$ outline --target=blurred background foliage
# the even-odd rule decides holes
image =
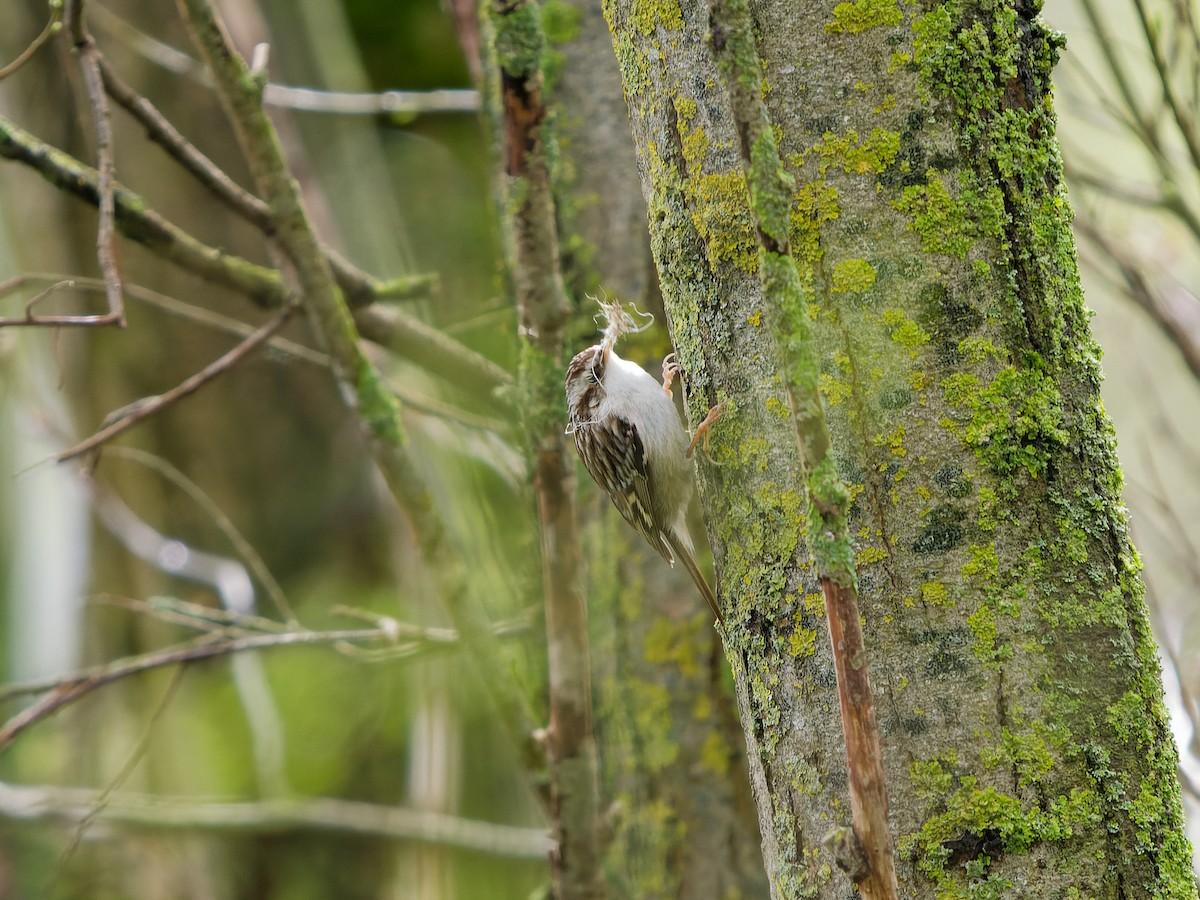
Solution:
[[[25,821],[19,795],[0,791],[0,897],[305,897],[520,898],[545,889],[549,871],[534,839],[546,825],[535,796],[542,786],[523,766],[470,668],[455,651],[378,662],[344,649],[317,647],[276,650],[124,679],[31,729],[0,755],[0,785],[98,789],[87,805],[58,793],[60,817]],[[106,454],[90,482],[44,460],[93,431],[111,410],[175,385],[232,346],[230,336],[133,296],[127,330],[0,330],[0,665],[15,684],[179,642],[192,632],[127,601],[244,602],[245,560],[198,489],[253,548],[302,625],[314,629],[362,627],[339,606],[434,628],[448,624],[406,522],[385,492],[328,372],[271,349],[129,433],[120,444],[141,453]],[[1185,800],[1195,822],[1194,695],[1199,677],[1200,395],[1200,306],[1200,159],[1195,158],[1200,47],[1191,6],[1183,0],[1051,0],[1044,14],[1070,37],[1059,71],[1061,135],[1079,221],[1081,263],[1107,370],[1106,399],[1118,429],[1129,503],[1168,664],[1169,695],[1184,756]],[[738,732],[726,692],[689,694],[677,684],[716,671],[710,637],[685,583],[650,562],[587,483],[583,487],[605,796],[619,799],[609,876],[619,896],[704,896],[667,863],[685,841],[687,815],[670,798],[728,808],[753,846],[753,815],[736,756],[705,723],[715,718]],[[377,277],[437,273],[440,289],[406,308],[512,372],[517,364],[516,318],[502,271],[492,141],[485,119],[472,113],[337,115],[281,109],[274,116],[321,237]],[[502,402],[436,380],[418,366],[380,355],[386,373],[425,402],[405,406],[415,454],[495,622],[538,614],[539,546],[525,465]],[[230,0],[219,5],[240,49],[269,42],[273,83],[360,92],[474,87],[450,11],[434,0]],[[248,173],[217,102],[179,54],[193,52],[173,7],[138,0],[89,3],[91,28],[114,67],[242,185]],[[513,827],[524,851],[482,852],[431,838],[395,840],[380,829],[224,823],[218,827],[167,828],[168,813],[188,820],[204,802],[329,797]],[[0,164],[0,281],[24,272],[95,275],[95,213],[16,164]],[[118,177],[157,210],[212,245],[270,266],[262,236],[195,186],[120,110],[115,111]],[[0,113],[83,160],[95,157],[78,72],[64,41],[53,41],[0,85]],[[238,296],[188,275],[126,240],[120,254],[126,281],[253,324],[266,318]],[[652,308],[643,236],[627,227],[640,251],[616,251],[631,272],[605,268],[601,237],[566,244],[573,291],[606,287]],[[545,649],[539,623],[503,643],[510,681],[543,721]],[[0,33],[0,60],[13,60],[46,24],[41,0],[8,0]],[[182,801],[151,824],[116,824],[117,796],[160,795]],[[575,168],[619,168],[587,156],[597,141],[564,140],[564,157]],[[169,572],[181,553],[201,562],[212,553],[203,580]],[[630,350],[648,365],[667,348],[661,330]],[[257,612],[287,620],[255,572]],[[3,314],[13,315],[41,286],[6,293]],[[667,610],[644,634],[632,629],[646,604]],[[92,308],[100,299],[66,291],[57,308]],[[592,334],[589,309],[571,326],[581,347]],[[445,401],[462,412],[456,419],[419,411]],[[586,234],[591,203],[572,211]],[[638,187],[629,166],[608,175]],[[307,329],[293,322],[286,336],[304,343]],[[674,769],[682,786],[655,780]],[[558,24],[576,21],[550,3]]]

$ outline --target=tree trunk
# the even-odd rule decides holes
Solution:
[[[745,746],[709,611],[681,566],[671,570],[617,515],[606,498],[593,495],[590,508],[602,519],[586,555],[592,580],[589,596],[597,722],[609,827],[605,863],[612,896],[688,900],[765,896],[767,887],[758,851],[759,837],[746,775]],[[597,307],[586,295],[604,291],[663,319],[646,229],[646,211],[610,36],[599,6],[590,0],[542,3],[548,38],[562,62],[551,81],[560,161],[556,197],[566,280],[573,292],[580,319],[590,324]],[[639,346],[634,357],[653,372],[666,347]],[[597,338],[581,329],[573,353]]]
[[[903,896],[1196,897],[1155,653],[1125,520],[1112,432],[1099,400],[1099,367],[1079,287],[1050,96],[1050,70],[1061,42],[1022,4],[950,3],[905,13],[895,3],[752,2],[764,100],[786,169],[795,180],[790,212],[792,253],[800,278],[811,323],[838,473],[849,488],[854,556]],[[846,772],[834,677],[813,553],[807,504],[768,318],[779,298],[762,288],[739,135],[712,49],[724,39],[703,5],[614,3],[605,5],[633,122],[655,255],[694,422],[719,400],[728,404],[699,472],[727,620],[727,651],[735,674],[773,897],[849,895],[826,835],[849,822]]]

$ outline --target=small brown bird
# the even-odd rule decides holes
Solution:
[[[623,516],[672,566],[677,558],[682,562],[717,619],[723,620],[715,595],[697,564],[685,517],[693,489],[693,474],[687,458],[690,442],[666,385],[662,385],[635,363],[621,359],[607,341],[578,353],[568,366],[565,384],[570,422],[569,429],[585,467]]]

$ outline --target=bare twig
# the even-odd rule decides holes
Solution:
[[[187,798],[113,792],[95,815],[96,821],[136,828],[249,833],[281,833],[309,830],[331,831],[450,846],[501,856],[542,860],[554,845],[544,829],[501,825],[425,811],[337,799],[275,800],[262,802],[206,803]],[[25,822],[77,822],[95,811],[98,793],[92,789],[51,786],[22,786],[0,783],[0,818]]]
[[[1075,229],[1079,234],[1095,244],[1118,269],[1125,283],[1127,295],[1150,316],[1164,334],[1176,347],[1195,378],[1200,379],[1200,303],[1180,287],[1176,288],[1176,297],[1170,297],[1153,286],[1142,266],[1126,253],[1084,214],[1075,219]]]
[[[144,127],[149,138],[160,146],[201,184],[230,209],[268,234],[274,230],[267,205],[236,183],[224,171],[186,139],[152,103],[124,82],[106,61],[101,58],[99,66],[105,89],[112,98]]]
[[[102,57],[98,62],[107,93],[143,126],[151,140],[158,144],[202,185],[227,207],[258,228],[268,237],[274,236],[275,226],[267,204],[240,186],[181,134],[152,103],[121,80]],[[323,248],[340,286],[354,305],[363,305],[382,299],[408,299],[426,296],[437,287],[438,279],[434,274],[403,276],[381,283],[359,269],[330,247]]]
[[[135,674],[170,666],[195,662],[247,651],[285,647],[321,645],[342,642],[372,642],[389,640],[389,635],[376,629],[325,631],[299,631],[231,637],[207,635],[195,642],[124,659],[69,675],[41,681],[12,684],[0,688],[0,701],[33,694],[46,693],[41,699],[8,720],[0,729],[0,751],[6,749],[23,731],[62,708],[102,687]]]
[[[128,238],[137,241],[161,257],[209,281],[229,287],[262,307],[273,308],[290,301],[279,273],[200,242],[147,206],[145,199],[120,186],[115,193],[117,225]],[[364,336],[411,360],[414,364],[467,389],[490,397],[497,388],[512,384],[513,377],[499,366],[435,328],[399,310],[372,305],[356,309],[355,321]],[[0,115],[0,156],[27,164],[60,189],[94,205],[98,202],[97,172],[77,160],[39,140]],[[371,299],[400,294],[395,284],[372,282],[369,287]],[[347,286],[342,286],[350,301],[355,296]],[[504,404],[505,398],[497,396],[492,399]]]
[[[212,635],[243,636],[262,633],[284,634],[294,630],[291,626],[258,616],[244,614],[169,597],[153,597],[147,601],[105,594],[92,598],[91,602],[119,608]],[[419,626],[365,610],[336,605],[329,610],[335,614],[371,623],[391,646],[380,648],[364,648],[358,644],[334,645],[339,652],[350,650],[357,657],[373,662],[408,660],[453,649],[462,645],[457,630]],[[498,640],[528,635],[532,630],[532,612],[499,622],[492,625],[492,633]]]
[[[0,327],[21,327],[100,326],[114,324],[111,312],[99,315],[54,315],[34,316],[33,311],[34,307],[60,290],[77,287],[77,279],[61,279],[47,287],[25,303],[23,317],[0,317]],[[19,287],[25,281],[20,275],[0,283],[0,295]],[[96,280],[101,291],[107,291],[107,283],[102,280]]]
[[[142,615],[167,623],[184,627],[203,634],[285,633],[290,627],[270,619],[168,597],[155,597],[145,600],[110,594],[101,594],[87,599],[88,604],[115,608]]]
[[[100,53],[84,22],[83,0],[66,0],[65,21],[78,56],[92,112],[96,134],[98,211],[97,256],[102,276],[105,282],[109,312],[106,320],[84,321],[79,324],[110,324],[125,325],[121,276],[116,253],[114,144],[110,111],[99,67]]]
[[[244,565],[255,577],[263,587],[278,613],[294,626],[296,617],[281,587],[261,557],[221,508],[193,481],[163,458],[132,447],[111,447],[105,452],[109,455],[124,459],[154,470],[181,490],[205,513],[230,544]]]
[[[1172,83],[1170,68],[1160,46],[1158,29],[1152,22],[1143,0],[1134,0],[1134,4],[1155,69],[1161,87],[1163,103],[1170,112],[1180,135],[1187,147],[1193,170],[1200,167],[1200,137],[1197,133],[1196,124],[1189,111],[1185,109],[1178,97]]]
[[[474,113],[480,109],[480,92],[469,89],[440,89],[420,92],[391,90],[376,93],[321,90],[268,84],[264,92],[264,102],[269,105],[302,111],[348,115],[386,115],[411,116],[427,113]]]
[[[260,327],[250,336],[221,357],[164,394],[144,398],[110,414],[107,420],[111,422],[90,437],[55,457],[56,461],[66,461],[93,450],[166,407],[190,395],[246,358],[287,322],[296,309],[288,305]]]
[[[350,115],[382,115],[409,116],[430,113],[474,113],[480,109],[480,97],[477,91],[466,89],[440,89],[428,91],[406,91],[392,90],[375,93],[320,90],[267,83],[264,90],[263,100],[267,105],[310,112]],[[188,76],[207,86],[212,86],[212,79],[202,63],[186,53],[147,34],[104,8],[97,7],[96,18],[101,28],[120,40],[146,59],[171,72]]]
[[[178,0],[197,47],[211,69],[218,94],[243,147],[258,190],[276,218],[280,245],[295,270],[297,289],[312,324],[333,360],[333,371],[345,395],[354,406],[368,434],[372,453],[392,492],[409,517],[430,571],[437,577],[439,591],[481,677],[510,732],[529,764],[535,763],[540,751],[533,739],[533,718],[521,694],[497,675],[505,670],[485,615],[466,578],[463,560],[448,538],[442,514],[431,497],[425,478],[408,451],[396,399],[381,386],[379,374],[359,346],[359,331],[366,320],[352,318],[334,287],[325,261],[317,251],[312,226],[282,154],[277,135],[261,104],[262,82],[252,80],[245,62],[232,46],[225,30],[208,0]],[[363,313],[396,312],[373,306]]]
[[[176,692],[182,678],[183,668],[174,671],[166,688],[156,704],[154,710],[117,773],[96,796],[93,805],[77,820],[70,839],[60,855],[51,880],[45,892],[46,896],[53,896],[55,887],[67,863],[81,843],[89,827],[103,812],[115,793],[126,781],[144,756],[155,728]]]
[[[23,51],[10,63],[0,68],[0,81],[19,70],[52,36],[58,33],[61,28],[63,9],[62,4],[52,4],[50,6],[50,17],[43,29],[27,48]]]
[[[126,282],[124,286],[126,297],[143,303],[174,316],[242,338],[251,337],[256,327],[245,322],[181,300],[136,284]],[[409,411],[455,423],[473,429],[505,435],[512,430],[512,422],[471,412],[453,404],[417,391],[392,379],[388,379],[387,384]],[[104,291],[103,280],[84,276],[47,273],[24,273],[0,283],[0,298],[29,285],[44,283],[51,285],[26,302],[27,307],[46,298],[51,292],[67,288]],[[300,343],[275,335],[265,344],[271,351],[306,364],[326,368],[331,366],[330,356]],[[385,326],[379,330],[384,334],[389,333]]]

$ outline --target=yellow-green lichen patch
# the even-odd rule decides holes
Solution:
[[[993,488],[987,485],[981,485],[978,492],[978,504],[977,525],[983,531],[992,531],[998,526],[997,517],[1001,508],[1000,501]]]
[[[888,558],[887,550],[879,547],[867,547],[858,551],[855,556],[855,561],[856,567],[860,567],[883,561]]]
[[[967,618],[966,622],[974,637],[973,651],[982,668],[995,670],[999,668],[1000,663],[1012,658],[1012,647],[998,644],[999,629],[996,618],[996,611],[990,606],[985,604],[980,606]]]
[[[957,346],[965,361],[977,366],[989,360],[1003,361],[1005,355],[1003,351],[995,345],[991,339],[973,335],[962,339]]]
[[[904,447],[904,440],[907,430],[903,424],[898,424],[889,434],[877,434],[872,441],[876,447],[888,447],[891,456],[898,458],[903,458],[907,456],[907,451]],[[899,480],[894,474],[892,480]]]
[[[818,636],[816,629],[801,626],[802,614],[798,611],[795,616],[795,623],[789,638],[788,652],[794,657],[810,657],[816,654]]]
[[[691,200],[690,209],[693,226],[704,241],[708,260],[714,270],[729,263],[750,275],[758,270],[758,244],[751,221],[745,176],[739,170],[721,174],[712,174],[688,179],[685,190]]]
[[[777,418],[784,420],[788,419],[791,414],[790,410],[787,405],[777,397],[773,396],[767,398],[765,405],[768,411]]]
[[[802,185],[797,191],[792,205],[790,234],[793,253],[797,260],[812,264],[821,260],[820,229],[823,224],[837,220],[840,214],[839,196],[835,187],[824,181],[814,181]]]
[[[669,30],[682,29],[684,23],[681,8],[678,0],[633,0],[630,15],[630,20],[638,31],[644,36],[650,36],[658,25]]]
[[[614,39],[614,50],[622,76],[625,98],[635,98],[641,95],[649,84],[647,76],[646,59],[643,53],[634,43],[630,35],[623,31]]]
[[[955,778],[954,772],[957,767],[957,757],[952,749],[941,759],[917,760],[909,766],[909,776],[914,794],[924,802],[929,803],[939,800],[951,791]]]
[[[921,348],[931,341],[931,335],[901,309],[886,309],[881,313],[880,322],[888,329],[890,339],[908,351],[910,358],[916,358]]]
[[[392,447],[401,448],[405,446],[407,438],[401,421],[399,403],[383,383],[379,374],[370,363],[363,359],[359,363],[359,370],[356,380],[356,401],[359,414],[367,425],[373,437]]]
[[[831,283],[831,291],[836,294],[845,293],[860,293],[869,289],[874,285],[876,278],[876,272],[873,266],[865,259],[848,259],[839,262],[834,266]]]
[[[700,171],[709,151],[711,141],[702,127],[693,128],[690,124],[696,112],[694,102],[685,98],[675,101],[678,115],[678,128],[683,157],[690,171]]]
[[[875,27],[895,27],[903,22],[903,15],[896,0],[855,0],[838,4],[834,7],[832,20],[824,24],[825,32],[832,34],[847,33],[856,34]]]
[[[526,78],[540,70],[545,41],[538,4],[523,4],[511,7],[502,15],[492,15],[491,21],[495,31],[493,39],[497,61],[506,73],[517,78]]]
[[[933,606],[948,606],[952,605],[947,586],[941,582],[924,582],[921,586],[921,593],[922,601],[927,604]]]
[[[985,544],[971,544],[969,548],[970,560],[962,566],[961,571],[962,577],[967,580],[977,580],[986,585],[993,583],[999,574],[999,559],[994,542]]]
[[[1064,728],[1056,730],[1041,722],[1036,722],[1027,726],[1002,728],[999,743],[983,749],[981,759],[985,767],[1013,773],[1017,779],[1019,787],[1024,788],[1039,784],[1057,765],[1068,743]]]
[[[981,841],[986,836],[993,845],[992,854],[1027,853],[1040,842],[1060,842],[1069,839],[1079,827],[1094,825],[1099,816],[1098,797],[1090,790],[1075,790],[1042,804],[1024,805],[1021,800],[989,786],[981,787],[976,776],[964,774],[954,778],[953,767],[936,760],[913,764],[909,771],[930,808],[943,810],[928,817],[918,832],[901,836],[896,845],[901,856],[908,859],[937,887],[937,898],[1007,897],[988,875],[993,860],[986,852],[968,861],[965,866],[951,862],[950,846],[970,835]]]
[[[900,137],[897,132],[875,127],[861,141],[857,131],[851,129],[841,133],[825,132],[820,141],[813,145],[811,152],[819,158],[818,170],[821,177],[825,177],[829,169],[835,167],[850,175],[882,174],[896,158],[900,150]]]
[[[976,240],[976,232],[970,221],[968,207],[954,198],[941,178],[931,174],[925,184],[910,185],[903,188],[900,198],[891,205],[909,217],[908,228],[920,235],[923,248],[928,252],[944,254],[964,259]]]
[[[967,410],[971,417],[964,423],[951,420],[944,423],[957,433],[965,444],[975,449],[979,459],[1004,476],[1023,470],[1036,477],[1046,472],[1050,453],[1065,446],[1069,436],[1063,420],[1062,398],[1051,379],[1036,369],[1020,370],[1008,365],[988,385],[981,385],[977,376],[968,372],[949,376],[941,382],[945,400],[949,405]]]

